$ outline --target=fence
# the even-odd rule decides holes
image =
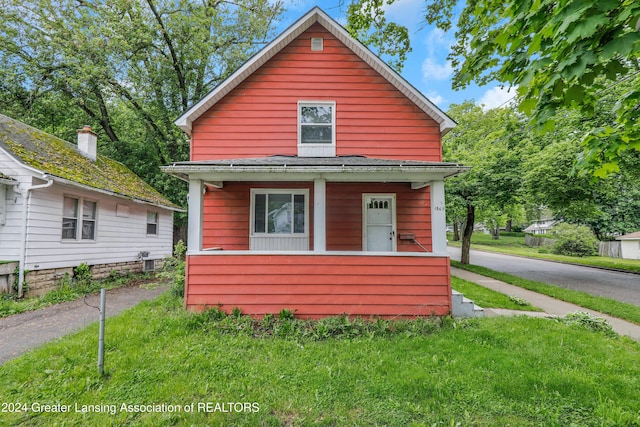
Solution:
[[[621,241],[604,241],[599,243],[599,256],[606,257],[617,258],[621,258]],[[525,237],[525,242],[526,246],[533,247],[552,246],[555,242],[555,240],[543,237],[542,236],[530,235],[526,234]]]

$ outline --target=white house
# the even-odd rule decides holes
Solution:
[[[636,259],[640,260],[640,231],[621,236],[617,238],[621,243],[621,258],[630,259]]]
[[[22,291],[23,284],[28,283],[29,294],[37,295],[55,286],[58,279],[82,263],[91,266],[94,277],[106,276],[113,270],[141,271],[154,269],[156,261],[172,254],[173,212],[181,210],[122,164],[96,153],[97,135],[87,126],[78,131],[78,146],[0,114],[0,268],[0,292],[10,290],[13,279],[8,277],[8,271],[18,267],[18,288]]]

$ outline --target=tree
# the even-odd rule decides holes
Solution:
[[[582,134],[583,150],[577,165],[601,177],[619,171],[619,161],[623,151],[640,150],[640,3],[636,0],[509,0],[498,2],[491,0],[468,0],[458,18],[455,32],[457,41],[450,56],[454,70],[453,87],[462,89],[474,81],[481,84],[497,81],[518,89],[521,110],[532,115],[533,122],[541,129],[551,130],[556,113],[563,108],[578,110],[584,117],[589,117],[601,107],[599,99],[615,86],[628,84],[628,90],[623,93],[614,107],[614,115],[611,121]],[[452,29],[456,0],[427,0],[426,21],[446,30]]]
[[[83,124],[90,124],[102,135],[100,151],[121,161],[175,201],[182,204],[187,191],[158,170],[158,166],[188,158],[188,138],[172,123],[177,117],[219,83],[262,45],[269,36],[273,24],[282,10],[280,1],[256,0],[238,0],[231,2],[180,0],[0,0],[0,107],[16,118],[68,140],[75,140],[75,130]]]
[[[450,216],[465,217],[462,237],[462,263],[468,264],[470,247],[477,211],[487,219],[497,221],[518,203],[521,184],[522,169],[521,168],[520,147],[527,146],[525,129],[521,118],[510,108],[493,109],[486,112],[472,102],[468,101],[460,105],[453,105],[448,112],[459,124],[443,138],[443,156],[446,161],[458,162],[473,167],[469,172],[446,180],[447,204]]]
[[[398,72],[402,70],[407,54],[411,51],[409,34],[406,27],[387,21],[384,11],[384,6],[393,3],[393,0],[353,0],[348,7],[346,28],[352,36],[371,48],[393,68]]]

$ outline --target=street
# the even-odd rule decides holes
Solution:
[[[547,261],[472,250],[470,256],[470,263],[528,279],[555,285],[562,287],[638,305],[640,306],[640,275],[636,274],[616,272],[587,267],[577,266]],[[452,260],[460,260],[461,248],[449,247],[448,252]]]

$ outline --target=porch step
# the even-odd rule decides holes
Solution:
[[[472,301],[459,292],[452,289],[452,317],[461,317],[465,318],[470,317],[483,317],[485,313],[484,314],[484,309],[478,306]]]

